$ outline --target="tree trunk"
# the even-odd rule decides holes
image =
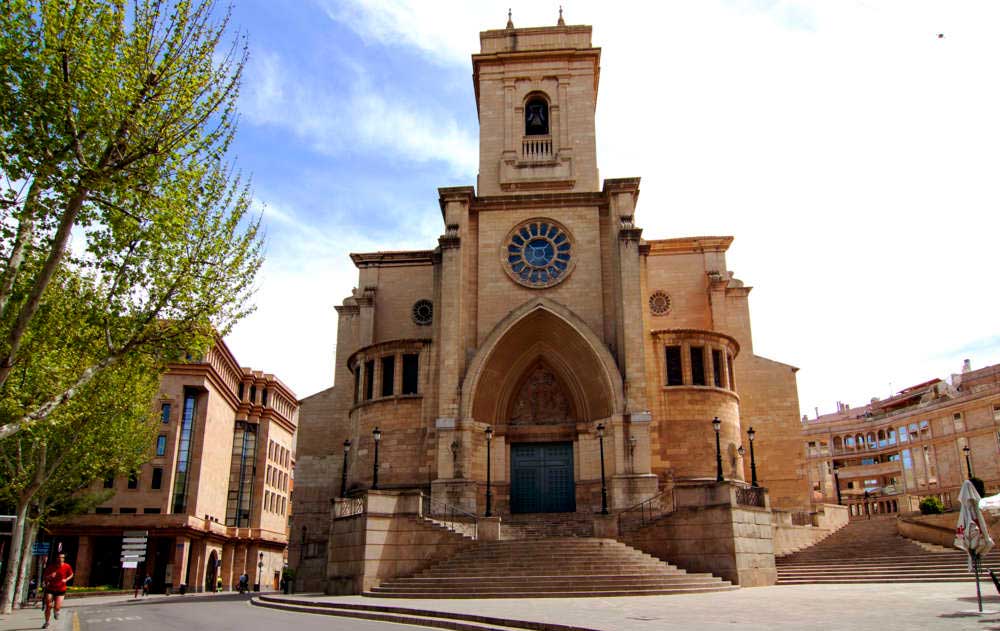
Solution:
[[[14,592],[17,575],[21,564],[21,556],[25,531],[27,510],[30,500],[23,500],[19,498],[14,526],[10,542],[10,556],[4,573],[2,606],[0,604],[0,614],[9,615],[12,611],[14,601],[16,596]]]
[[[13,604],[16,606],[25,592],[24,586],[29,577],[32,557],[31,550],[33,544],[38,530],[38,523],[33,521],[26,528],[26,533],[24,537],[24,544],[21,550],[21,561],[15,585]]]

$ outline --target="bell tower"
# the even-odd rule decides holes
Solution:
[[[591,46],[591,26],[566,26],[560,14],[559,24],[551,27],[515,28],[509,19],[506,29],[480,32],[481,52],[473,55],[473,76],[480,127],[480,158],[477,194],[485,196],[530,192],[595,192],[599,190],[599,179],[596,161],[595,114],[599,77],[600,48]]]

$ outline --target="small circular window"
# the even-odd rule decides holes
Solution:
[[[419,300],[412,306],[412,317],[415,323],[419,325],[427,325],[431,324],[433,317],[433,306],[431,301],[427,300]]]
[[[649,300],[649,306],[651,314],[655,316],[660,316],[667,315],[671,308],[671,301],[669,296],[662,290],[657,290],[650,295]]]

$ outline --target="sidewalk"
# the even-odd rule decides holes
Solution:
[[[781,629],[868,629],[882,631],[911,631],[915,629],[977,629],[981,631],[1000,629],[1000,598],[991,582],[982,584],[984,610],[996,612],[991,615],[977,616],[975,585],[970,583],[911,583],[773,586],[703,594],[609,598],[508,599],[412,599],[317,596],[295,596],[298,601],[313,603],[321,602],[404,608],[468,614],[515,620],[559,624],[603,631],[732,630],[738,624],[741,631]]]
[[[201,593],[190,593],[184,596],[176,595],[152,595],[135,599],[131,593],[104,596],[68,597],[63,602],[62,613],[59,620],[51,619],[49,629],[55,631],[68,631],[72,629],[72,619],[74,611],[78,608],[88,606],[104,606],[135,602],[181,602],[190,598],[238,597],[237,592],[203,592]],[[22,631],[39,629],[44,621],[44,614],[42,609],[37,606],[29,609],[16,609],[9,615],[0,615],[0,631]],[[278,592],[264,592],[266,596]],[[250,596],[238,596],[243,599]],[[259,595],[255,591],[253,595]]]

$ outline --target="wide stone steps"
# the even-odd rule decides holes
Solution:
[[[706,573],[690,574],[612,539],[562,537],[543,539],[494,542],[481,542],[449,559],[411,577],[392,579],[372,589],[366,596],[409,598],[504,598],[656,595],[716,591],[735,589],[730,583]]]
[[[974,581],[976,576],[968,570],[967,557],[964,552],[942,548],[943,552],[930,552],[916,543],[897,535],[895,519],[874,519],[852,522],[816,545],[776,560],[778,584],[958,582]],[[1000,565],[1000,553],[991,553],[985,557],[982,564],[983,568]]]

